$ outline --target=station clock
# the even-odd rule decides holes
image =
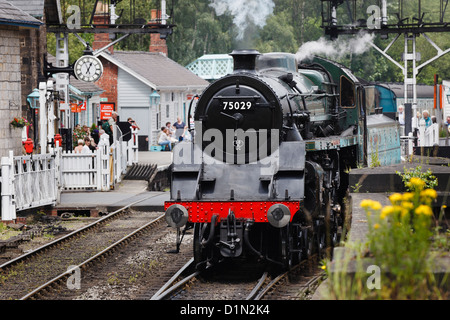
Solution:
[[[77,78],[82,81],[89,82],[94,82],[98,80],[102,76],[103,72],[103,66],[100,60],[96,57],[92,55],[84,55],[77,60],[74,66],[74,73]]]

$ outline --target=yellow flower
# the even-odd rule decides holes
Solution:
[[[406,201],[410,201],[414,198],[414,194],[410,192],[406,192],[408,193],[404,193],[403,196],[403,200]]]
[[[423,197],[434,199],[438,198],[437,197],[437,192],[433,189],[426,189],[420,192],[420,196]]]
[[[416,190],[421,190],[425,187],[425,183],[422,179],[414,177],[412,178],[411,178],[408,184],[408,186]]]
[[[389,198],[389,199],[393,205],[397,203],[398,202],[400,202],[403,198],[401,194],[399,193],[396,193],[392,194]]]
[[[374,226],[374,229],[379,229],[380,227],[380,226],[377,222]]]
[[[376,211],[380,210],[382,207],[382,206],[378,201],[374,201],[369,199],[366,199],[361,201],[360,205],[362,208],[369,209],[369,208]]]
[[[378,201],[373,201],[372,204],[371,208],[374,210],[379,210],[383,207],[382,206]]]
[[[322,266],[321,267],[322,270],[326,270],[326,265],[324,265]]]
[[[372,202],[373,201],[369,199],[365,199],[361,201],[360,206],[363,208],[367,208],[371,207]]]
[[[426,205],[420,205],[420,206],[416,208],[415,213],[418,215],[424,215],[429,216],[433,215],[432,208]]]
[[[402,201],[401,204],[402,210],[412,210],[414,208],[414,204],[410,202],[406,201]]]
[[[394,207],[392,206],[385,206],[382,210],[380,216],[381,219],[385,219],[387,216],[391,215],[394,211]]]

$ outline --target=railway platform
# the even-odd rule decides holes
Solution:
[[[113,190],[104,192],[94,191],[65,191],[61,193],[59,204],[52,208],[52,215],[60,214],[65,211],[90,212],[91,216],[101,215],[118,209],[131,204],[131,208],[136,210],[155,211],[164,211],[164,201],[169,200],[169,192],[165,191],[148,191],[148,181],[144,180],[131,180],[123,179],[120,183],[116,184]],[[172,152],[162,152],[140,151],[138,155],[138,165],[156,165],[156,171],[163,171],[167,169],[172,161]]]

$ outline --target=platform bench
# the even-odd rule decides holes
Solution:
[[[164,147],[159,145],[153,145],[150,147],[150,151],[158,152],[159,151],[163,151],[164,149]]]

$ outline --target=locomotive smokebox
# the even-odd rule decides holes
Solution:
[[[256,73],[256,59],[260,54],[257,50],[249,49],[247,50],[235,50],[230,54],[233,58],[234,62],[234,73],[246,72],[249,73]]]

